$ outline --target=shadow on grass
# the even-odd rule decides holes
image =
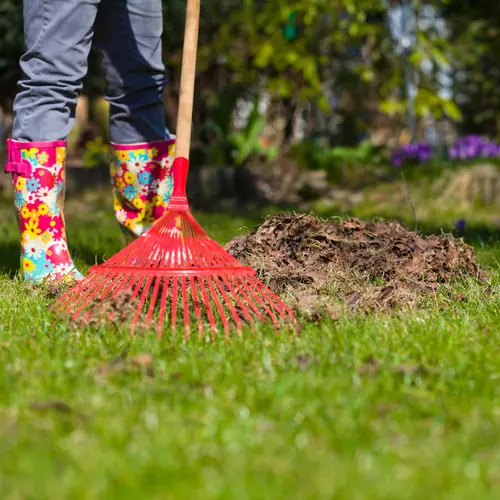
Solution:
[[[72,243],[71,246],[71,255],[81,263],[88,267],[101,264],[111,257],[115,253],[119,251],[123,247],[117,247],[115,251],[111,250],[104,252],[102,249],[94,247],[94,246],[81,243]]]
[[[20,261],[20,249],[18,244],[7,242],[0,242],[0,274],[8,275],[13,277],[15,273],[19,271]]]

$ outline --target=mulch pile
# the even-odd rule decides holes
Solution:
[[[318,318],[326,315],[337,317],[347,308],[366,312],[416,306],[422,298],[434,292],[444,285],[465,277],[473,277],[480,280],[484,277],[476,261],[473,249],[451,235],[424,237],[405,228],[397,222],[364,222],[354,218],[322,220],[312,215],[287,215],[279,214],[271,217],[246,236],[235,237],[224,248],[244,264],[253,267],[264,282],[297,310],[312,318]]]

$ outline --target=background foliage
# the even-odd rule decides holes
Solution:
[[[401,131],[407,111],[404,83],[403,59],[394,47],[387,24],[387,7],[398,2],[378,0],[223,0],[203,3],[200,45],[195,128],[202,162],[241,162],[251,154],[263,152],[255,138],[265,132],[265,123],[251,124],[245,138],[235,136],[233,120],[237,104],[242,97],[255,104],[264,95],[267,100],[267,123],[276,129],[276,119],[281,120],[282,135],[275,144],[280,150],[295,138],[294,121],[299,115],[303,119],[306,136],[325,136],[331,145],[352,145],[387,125]],[[414,0],[413,5],[418,18],[416,41],[409,54],[409,63],[418,82],[415,110],[422,124],[429,120],[438,125],[443,122],[453,125],[454,130],[470,133],[485,132],[494,137],[498,136],[500,62],[498,61],[500,5],[492,0],[479,0],[473,3],[458,0],[428,1]],[[19,76],[18,61],[23,49],[22,13],[17,0],[0,0],[0,95],[3,108],[9,110]],[[170,84],[166,92],[166,110],[170,128],[174,128],[185,0],[164,0],[164,52]],[[89,74],[83,91],[92,97],[101,95],[105,91],[96,53],[89,62]],[[433,6],[442,17],[445,28],[440,30],[425,20],[425,10]],[[451,92],[443,93],[440,78],[444,70],[452,79]],[[214,151],[223,151],[222,157]]]

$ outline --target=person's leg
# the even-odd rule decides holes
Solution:
[[[73,127],[78,92],[81,88],[83,79],[87,72],[87,62],[92,40],[93,28],[100,0],[23,0],[23,6],[25,41],[25,52],[20,61],[23,75],[19,83],[19,91],[14,102],[14,119],[12,136],[15,140],[27,142],[34,141],[55,141],[65,139]]]
[[[110,103],[110,132],[113,148],[111,167],[115,213],[126,235],[133,237],[138,236],[147,230],[164,212],[169,200],[173,186],[170,170],[174,154],[175,141],[166,129],[163,95],[165,82],[165,70],[162,60],[162,9],[161,0],[104,0],[98,16],[95,40],[103,55],[103,67],[107,82],[107,98]]]
[[[21,232],[21,270],[26,281],[37,282],[45,280],[81,279],[82,275],[76,270],[68,251],[63,212],[65,177],[66,138],[73,125],[78,93],[87,70],[87,62],[97,10],[100,0],[23,0],[26,51],[20,62],[23,75],[19,85],[19,92],[14,103],[13,137],[8,146],[8,160],[6,171],[12,173],[15,192],[15,201]]]

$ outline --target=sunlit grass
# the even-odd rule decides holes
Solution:
[[[500,388],[500,313],[498,265],[492,269],[490,289],[467,280],[443,292],[439,300],[430,297],[423,308],[412,314],[343,317],[339,320],[305,325],[297,339],[277,338],[271,328],[263,327],[256,334],[209,343],[195,338],[186,343],[180,336],[158,342],[154,334],[131,338],[119,325],[83,330],[60,321],[49,312],[50,297],[23,284],[14,275],[18,257],[17,228],[9,205],[1,206],[2,274],[0,282],[0,499],[118,498],[123,499],[207,498],[248,499],[304,498],[319,499],[438,499],[498,498],[500,487]],[[70,245],[82,270],[115,252],[123,244],[107,203],[96,200],[84,210],[78,210],[78,200],[72,200],[67,215]],[[259,222],[261,213],[250,217],[221,213],[196,215],[210,234],[222,242]],[[498,239],[470,234],[483,262],[495,266],[500,254]]]

